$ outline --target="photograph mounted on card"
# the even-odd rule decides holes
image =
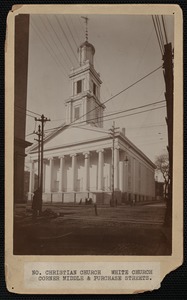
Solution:
[[[182,130],[183,103],[182,86],[182,13],[178,5],[19,5],[13,7],[7,18],[7,34],[5,43],[6,75],[6,224],[6,281],[9,292],[35,294],[124,294],[148,291],[159,288],[164,277],[183,263],[183,164],[182,151],[183,147]]]

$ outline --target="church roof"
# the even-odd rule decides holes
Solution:
[[[111,140],[111,135],[109,134],[109,130],[103,128],[99,128],[88,124],[79,126],[75,124],[70,126],[64,124],[60,129],[55,130],[44,139],[44,151],[51,151],[55,150],[60,149],[71,151],[73,147],[80,148],[81,146],[95,142],[96,143],[100,141],[107,141]],[[119,144],[124,143],[129,147],[127,148],[132,150],[139,155],[146,161],[154,168],[156,167],[152,161],[138,148],[121,132],[118,132],[115,137],[119,139]],[[31,155],[37,153],[38,149],[38,145],[37,143],[30,147],[29,152]],[[108,146],[111,147],[110,143],[107,142]]]
[[[75,124],[70,126],[65,124],[63,124],[60,128],[55,130],[47,136],[44,140],[45,151],[47,149],[49,149],[55,147],[55,148],[75,144],[83,143],[97,139],[110,136],[109,135],[109,131],[105,130],[105,129],[93,126],[89,124],[83,125],[76,125],[76,122]],[[35,152],[38,148],[38,143],[35,143],[29,150],[30,153]]]

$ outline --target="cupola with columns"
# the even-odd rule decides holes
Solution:
[[[93,126],[99,127],[103,127],[103,111],[105,107],[100,100],[100,87],[102,82],[100,78],[100,74],[95,70],[94,65],[94,59],[95,49],[93,45],[88,42],[87,18],[85,18],[86,22],[86,36],[85,41],[80,45],[78,49],[79,65],[77,68],[71,70],[69,77],[71,81],[71,96],[66,102],[66,124],[74,123],[89,124]]]

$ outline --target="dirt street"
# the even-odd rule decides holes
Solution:
[[[97,207],[97,211],[98,215],[96,215],[94,206],[57,204],[59,205],[43,205],[43,215],[33,222],[32,217],[32,212],[30,208],[26,210],[22,207],[16,207],[14,227],[14,254],[33,255],[167,255],[171,253],[168,247],[167,239],[162,225],[165,213],[165,205],[163,204],[128,206],[126,205],[117,207],[101,206]]]

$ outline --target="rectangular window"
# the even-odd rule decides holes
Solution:
[[[81,93],[82,91],[82,80],[78,80],[80,81],[77,81],[77,94]]]
[[[74,112],[74,118],[75,120],[79,119],[80,115],[80,107],[75,107]]]
[[[93,81],[93,93],[96,97],[97,91],[97,87],[95,83]]]

